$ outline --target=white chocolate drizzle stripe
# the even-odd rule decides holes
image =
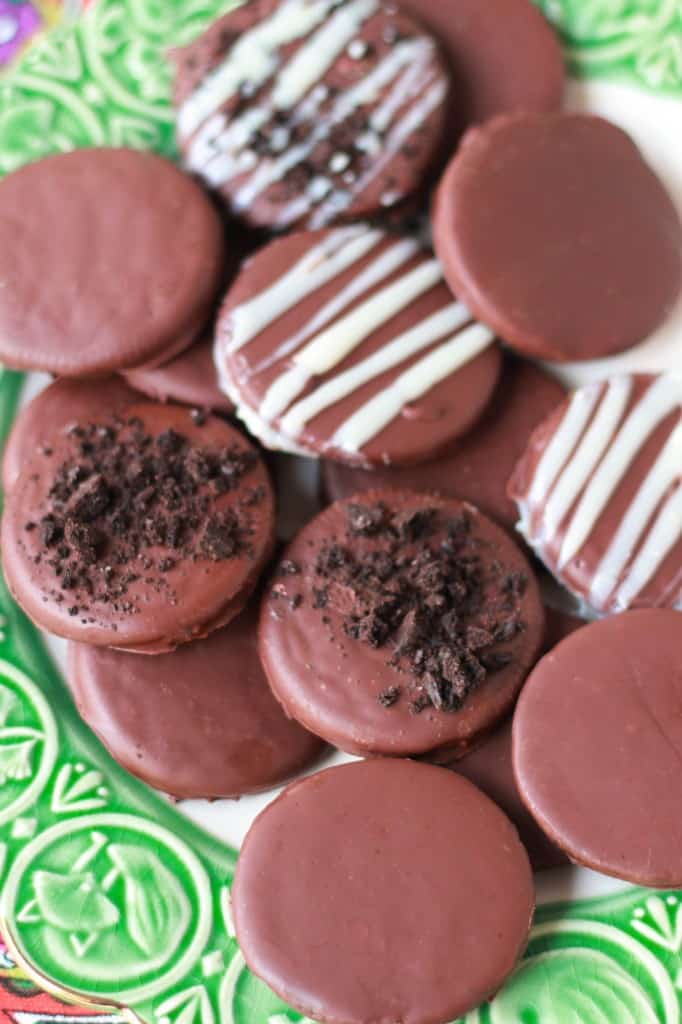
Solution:
[[[422,263],[375,294],[317,335],[293,356],[293,366],[275,379],[268,389],[259,410],[261,416],[268,421],[283,412],[304,389],[309,379],[329,372],[345,358],[377,328],[393,317],[420,295],[429,290],[442,279],[440,264],[434,259]]]
[[[269,288],[248,301],[237,306],[231,313],[231,338],[227,348],[228,352],[236,351],[252,340],[273,321],[295,306],[299,302],[359,260],[386,236],[379,230],[368,230],[364,224],[338,229],[333,232],[318,245],[307,251],[301,259]]]
[[[315,83],[323,78],[329,68],[356,34],[360,27],[378,8],[377,0],[352,0],[332,14],[325,24],[306,41],[279,74],[272,92],[271,101],[275,109],[288,110],[295,106]]]
[[[561,471],[588,423],[600,394],[601,388],[597,383],[575,391],[570,398],[568,408],[557,429],[542,455],[535,470],[527,501],[527,507],[523,514],[523,520],[527,521],[530,511],[545,499],[558,475]]]
[[[423,262],[373,295],[311,340],[293,356],[296,364],[306,370],[310,376],[321,375],[332,369],[356,348],[371,332],[397,314],[416,299],[442,281],[442,269],[437,259],[431,259]]]
[[[665,558],[682,536],[682,487],[678,487],[665,503],[630,569],[626,578],[616,594],[614,604],[620,610],[625,610],[653,577]],[[675,607],[680,607],[679,597]]]
[[[414,239],[403,239],[398,241],[386,251],[372,261],[362,272],[358,274],[305,324],[273,352],[253,367],[252,374],[256,374],[268,368],[276,362],[289,355],[305,341],[324,327],[340,314],[354,301],[387,277],[420,251],[420,244]]]
[[[390,385],[363,405],[341,425],[332,439],[331,446],[348,452],[357,452],[399,415],[405,405],[418,399],[441,381],[467,363],[491,344],[494,339],[493,333],[483,325],[476,323],[438,347],[403,373]]]
[[[682,377],[660,376],[648,389],[626,419],[614,441],[591,478],[572,517],[562,544],[558,560],[559,571],[575,556],[587,539],[624,474],[651,432],[679,405],[682,398]]]
[[[352,192],[336,192],[332,198],[320,206],[311,217],[309,223],[311,228],[323,227],[333,217],[349,206],[354,195],[362,193],[366,186],[381,173],[386,165],[445,98],[449,87],[442,79],[435,82],[419,102],[414,103],[386,137],[381,154],[372,163],[366,172],[357,181]]]
[[[274,11],[272,16],[241,35],[218,67],[205,78],[180,107],[178,115],[178,129],[181,138],[187,138],[201,123],[234,95],[247,80],[256,87],[262,86],[277,70],[277,51],[284,45],[306,36],[323,21],[334,4],[334,0],[287,0]]]
[[[623,415],[632,390],[632,379],[626,375],[610,381],[598,407],[597,411],[574,453],[558,479],[546,502],[542,518],[542,533],[541,542],[554,536],[559,529],[564,518],[576,500],[586,482],[610,443]]]
[[[396,77],[403,67],[410,65],[426,48],[431,52],[431,44],[422,38],[400,43],[366,76],[350,89],[340,94],[330,110],[313,127],[306,141],[291,148],[277,160],[261,160],[255,173],[239,189],[234,197],[235,208],[239,210],[248,207],[258,195],[274,183],[281,180],[290,169],[308,157],[319,141],[328,136],[329,130],[346,119],[357,108],[374,102],[382,89]],[[442,83],[444,96],[446,83]]]
[[[682,472],[682,421],[671,433],[660,454],[624,515],[607,551],[596,570],[589,598],[598,606],[602,605],[613,591],[623,570],[634,551],[654,512],[673,484],[680,479]],[[682,529],[682,519],[681,515],[678,532]]]
[[[403,333],[361,362],[327,381],[291,408],[280,423],[280,432],[295,439],[310,420],[355,391],[366,383],[393,368],[445,335],[462,327],[472,318],[468,310],[462,303],[454,303],[429,317],[415,327]]]

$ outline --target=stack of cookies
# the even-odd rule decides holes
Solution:
[[[82,716],[124,768],[174,797],[233,797],[268,789],[313,765],[330,745],[363,760],[326,769],[290,786],[255,822],[241,853],[233,894],[237,936],[251,968],[298,1011],[330,1024],[440,1024],[466,1013],[498,989],[524,949],[533,910],[532,870],[574,861],[644,885],[682,885],[682,829],[673,803],[681,780],[682,378],[674,373],[606,377],[566,394],[551,364],[606,357],[642,342],[667,317],[682,288],[682,228],[671,200],[628,136],[602,119],[560,111],[563,76],[560,48],[541,16],[526,0],[395,3],[384,0],[251,0],[171,55],[182,170],[157,156],[118,148],[49,156],[0,182],[0,359],[8,367],[46,372],[56,378],[19,414],[4,453],[3,567],[14,598],[39,627],[68,641],[68,681]],[[303,526],[280,548],[276,505],[289,505],[299,475],[296,459],[321,468],[296,512]]]

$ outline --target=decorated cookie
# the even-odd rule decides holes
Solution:
[[[679,613],[668,609],[646,609],[600,620],[575,632],[538,663],[523,690],[513,721],[513,763],[522,798],[545,832],[578,863],[631,882],[649,886],[670,887],[682,886],[682,821],[678,812],[682,754],[682,663]]]
[[[215,357],[222,383],[251,432],[269,447],[328,457],[355,464],[410,463],[430,457],[467,430],[481,416],[494,390],[501,364],[500,350],[491,331],[473,321],[467,309],[454,298],[443,280],[440,264],[412,238],[394,236],[361,224],[318,232],[302,232],[271,243],[243,266],[225,301],[217,326]]]
[[[491,326],[503,340],[523,353],[551,360],[585,360],[619,352],[645,339],[670,312],[682,285],[682,229],[671,199],[630,138],[618,128],[597,116],[566,114],[518,114],[501,117],[469,132],[440,182],[434,212],[434,242],[448,282],[481,320]]]
[[[181,798],[238,796],[270,788],[307,766],[324,749],[320,740],[286,717],[272,695],[260,665],[257,650],[257,603],[210,636],[154,658],[76,643],[69,645],[68,680],[81,715],[123,767],[154,787]]]
[[[111,377],[95,381],[85,381],[61,379],[50,384],[23,408],[15,420],[4,447],[2,463],[2,479],[4,491],[9,491],[25,465],[35,455],[40,453],[46,441],[66,432],[73,426],[95,422],[103,416],[118,414],[131,405],[140,400],[140,396],[118,377]]]
[[[7,366],[77,377],[100,375],[116,370],[166,361],[188,346],[207,319],[222,278],[224,243],[219,217],[196,183],[166,160],[130,149],[86,149],[49,157],[25,167],[0,182],[0,326],[0,358]]]
[[[405,760],[379,759],[330,768],[291,786],[255,820],[241,850],[232,894],[237,940],[250,968],[289,1005],[314,1019],[332,1024],[372,1024],[399,1020],[407,1024],[446,1024],[493,995],[512,970],[526,943],[533,909],[533,885],[527,857],[511,823],[492,802],[467,781],[440,768]]]
[[[547,837],[523,803],[514,778],[512,766],[512,735],[511,718],[472,751],[457,760],[447,757],[435,758],[435,763],[439,763],[456,771],[472,782],[498,804],[516,826],[534,870],[541,870],[561,866],[567,863],[566,857],[557,845]],[[549,651],[566,636],[584,624],[581,619],[546,607],[546,626],[544,650]]]
[[[564,59],[558,39],[550,26],[530,0],[415,0],[401,0],[401,7],[415,14],[426,27],[433,31],[443,46],[453,80],[453,101],[450,108],[451,129],[459,130],[497,115],[517,110],[550,111],[560,107],[564,83]]]
[[[232,212],[254,226],[281,230],[297,225],[318,228],[340,219],[356,219],[388,212],[422,187],[441,151],[448,111],[449,73],[437,43],[411,16],[380,0],[254,0],[216,21],[198,40],[174,54],[178,138],[186,167],[219,192]]]
[[[540,649],[544,630],[544,613],[531,569],[508,535],[471,506],[456,501],[398,491],[371,492],[330,506],[304,527],[286,550],[263,603],[260,633],[261,657],[273,690],[287,712],[312,731],[350,753],[410,755],[444,747],[459,756],[507,713]]]
[[[682,607],[682,376],[672,374],[623,376],[581,387],[537,428],[509,483],[509,492],[519,505],[519,529],[550,570],[568,587],[598,613],[617,612],[635,606]]]
[[[12,594],[36,624],[60,636],[92,644],[160,654],[226,624],[243,608],[272,549],[274,530],[273,497],[267,473],[256,452],[240,433],[219,418],[193,415],[187,409],[148,402],[127,408],[124,419],[110,418],[57,433],[25,467],[7,498],[2,525],[3,568]]]
[[[125,373],[125,380],[139,392],[161,401],[175,401],[198,408],[203,408],[223,412],[231,412],[234,406],[218,386],[213,356],[213,336],[206,335],[169,362],[157,367],[145,367]]]
[[[507,481],[533,430],[561,401],[564,391],[559,383],[530,363],[509,358],[485,413],[478,423],[444,453],[430,461],[406,467],[375,467],[370,471],[324,459],[322,463],[322,489],[328,500],[335,501],[372,488],[397,488],[429,493],[438,493],[468,501],[505,527],[512,530],[518,517],[516,506],[506,493]]]

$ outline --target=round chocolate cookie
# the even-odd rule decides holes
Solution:
[[[197,184],[167,160],[131,149],[87,149],[51,156],[20,169],[0,182],[0,360],[9,367],[39,370],[66,376],[85,377],[167,360],[189,345],[207,320],[221,282],[224,257],[223,231],[218,215]]]
[[[682,232],[674,204],[630,138],[619,128],[596,116],[566,114],[516,114],[499,117],[467,134],[439,185],[434,211],[434,243],[448,281],[479,319],[491,326],[504,341],[526,354],[552,360],[584,360],[621,352],[646,338],[661,322],[673,306],[682,285]]]
[[[526,944],[535,900],[528,858],[511,823],[495,805],[466,780],[437,767],[405,760],[375,759],[331,768],[293,784],[258,816],[244,841],[237,866],[232,897],[237,938],[249,967],[291,1007],[325,1024],[374,1024],[398,1020],[404,1024],[441,1024],[459,1017],[493,995],[513,969]]]
[[[422,187],[440,153],[448,116],[449,73],[438,45],[411,17],[391,4],[373,0],[254,0],[216,20],[198,40],[171,54],[176,68],[174,97],[177,110],[177,136],[186,167],[220,192],[231,212],[253,226],[280,230],[298,226],[321,227],[339,219],[356,219],[388,212]]]
[[[475,505],[484,513],[509,529],[513,529],[518,517],[516,506],[506,493],[507,482],[535,427],[560,403],[565,391],[559,383],[530,363],[508,357],[498,385],[481,420],[449,449],[435,459],[407,467],[376,467],[370,471],[326,460],[322,464],[322,489],[328,500],[335,501],[372,488],[398,488],[459,498]]]
[[[79,712],[121,766],[147,783],[178,798],[211,798],[234,797],[272,787],[306,767],[324,749],[321,741],[285,716],[268,687],[257,653],[257,604],[253,603],[221,630],[165,655],[149,657],[75,643],[69,645],[68,678]]]
[[[46,441],[66,432],[73,426],[94,422],[103,417],[120,413],[129,406],[140,400],[140,395],[116,376],[94,381],[82,381],[63,378],[52,382],[23,408],[15,420],[4,447],[2,465],[2,478],[4,490],[9,491],[27,462],[39,452]]]
[[[401,0],[401,7],[415,14],[443,45],[453,81],[450,126],[454,136],[462,129],[500,114],[523,110],[543,112],[557,109],[561,105],[564,82],[564,62],[561,46],[548,22],[529,0],[460,0]]]
[[[473,321],[467,309],[455,300],[444,281],[438,261],[413,238],[395,236],[363,224],[317,232],[302,232],[273,242],[245,264],[227,296],[218,321],[215,358],[222,383],[251,432],[266,445],[362,465],[417,462],[429,457],[466,431],[480,417],[493,392],[501,366],[501,353],[491,331]]]
[[[611,613],[638,606],[665,606],[682,608],[682,375],[625,375],[579,388],[544,421],[533,434],[509,484],[509,495],[517,501],[520,513],[519,529],[550,570],[576,595],[598,613]]]
[[[578,863],[630,882],[655,887],[682,886],[682,820],[678,811],[682,769],[682,658],[680,644],[681,614],[667,609],[646,609],[601,620],[578,630],[540,661],[524,687],[513,721],[513,765],[522,798],[545,832]]]
[[[275,695],[290,715],[317,734],[349,753],[410,755],[445,747],[460,755],[508,713],[543,641],[544,614],[536,583],[527,562],[508,535],[471,506],[456,501],[404,492],[376,491],[332,505],[310,522],[287,547],[263,605],[260,632],[261,657]]]
[[[508,816],[518,829],[520,837],[528,853],[532,867],[537,871],[562,866],[567,863],[567,858],[556,844],[547,837],[523,803],[514,778],[512,764],[512,726],[510,718],[479,746],[459,759],[435,759],[437,763],[456,771],[472,782],[495,802]],[[583,621],[574,616],[546,607],[545,651],[551,650],[559,641],[583,625]]]
[[[274,501],[268,475],[255,450],[239,432],[219,418],[192,415],[188,409],[148,402],[128,407],[123,418],[102,419],[53,436],[24,468],[8,496],[2,523],[3,566],[10,589],[27,614],[41,627],[68,639],[148,653],[162,653],[226,624],[242,609],[272,551],[274,536]]]
[[[174,401],[194,407],[228,413],[233,411],[234,405],[219,388],[213,357],[213,340],[211,336],[205,336],[169,362],[157,367],[145,367],[130,371],[124,375],[129,384],[143,394],[161,401]]]

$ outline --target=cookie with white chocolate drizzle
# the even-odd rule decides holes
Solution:
[[[356,465],[409,464],[431,457],[466,431],[479,418],[492,396],[501,366],[500,350],[490,329],[474,321],[466,307],[455,298],[445,284],[439,262],[413,238],[391,235],[363,224],[313,232],[301,232],[272,242],[245,264],[229,292],[218,319],[214,358],[221,382],[248,427],[267,447],[317,455]]]
[[[625,375],[581,387],[537,428],[509,483],[509,495],[516,500],[520,513],[519,529],[554,574],[597,613],[620,612],[632,607],[669,607],[682,609],[682,375]]]
[[[414,20],[391,4],[375,0],[255,0],[217,20],[198,40],[171,54],[176,68],[174,98],[178,113],[177,134],[186,167],[220,192],[231,211],[253,226],[281,230],[297,226],[320,227],[340,219],[371,217],[397,205],[424,185],[443,145],[450,76],[437,43]]]

